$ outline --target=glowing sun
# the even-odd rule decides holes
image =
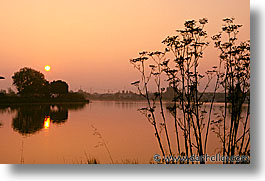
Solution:
[[[47,65],[44,67],[45,71],[50,71],[51,69],[52,68],[48,65]]]

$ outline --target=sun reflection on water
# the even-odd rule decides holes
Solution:
[[[48,129],[50,126],[50,116],[46,116],[48,117],[45,117],[44,124],[44,129]]]

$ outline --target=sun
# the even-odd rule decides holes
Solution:
[[[50,65],[47,65],[44,67],[45,71],[50,71],[51,69]]]

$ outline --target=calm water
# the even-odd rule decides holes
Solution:
[[[0,107],[0,163],[51,164],[62,164],[85,163],[87,158],[95,158],[101,163],[148,163],[152,160],[154,153],[160,153],[154,134],[153,128],[143,115],[136,110],[144,106],[145,102],[126,102],[104,101],[94,101],[88,105],[77,104],[56,106],[46,105],[27,105],[13,106],[8,108]],[[219,141],[213,133],[210,133],[207,150],[208,154],[215,154],[218,150]],[[167,113],[169,131],[173,149],[176,153],[175,135],[173,120],[171,116]],[[215,106],[216,112],[222,104],[218,104]]]

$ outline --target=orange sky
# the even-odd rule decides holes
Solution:
[[[109,89],[115,91],[125,88],[133,89],[129,83],[138,79],[137,73],[129,63],[129,59],[136,57],[139,51],[146,50],[158,50],[163,48],[161,42],[166,36],[175,34],[175,29],[183,28],[184,20],[207,17],[209,21],[207,28],[208,34],[212,36],[221,30],[222,18],[229,17],[235,17],[237,23],[244,25],[239,36],[243,40],[250,39],[250,21],[249,0],[132,0],[101,0],[97,1],[83,0],[45,0],[41,1],[31,0],[0,0],[0,75],[5,76],[6,80],[0,80],[0,89],[5,89],[12,86],[11,76],[21,68],[27,66],[43,72],[48,80],[61,79],[69,83],[71,89],[76,90],[80,88],[90,91],[91,90],[101,92]],[[216,51],[210,45],[205,52],[205,60],[199,69],[203,70],[217,61]],[[44,66],[47,64],[51,65],[52,70],[44,73]]]

